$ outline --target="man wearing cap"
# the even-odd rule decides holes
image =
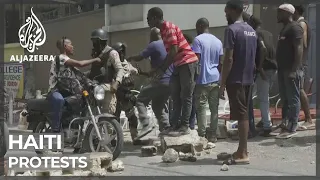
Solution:
[[[283,4],[278,7],[277,15],[278,23],[282,23],[283,27],[279,34],[278,43],[276,54],[276,58],[278,65],[278,80],[280,96],[283,105],[282,108],[282,123],[279,127],[281,128],[281,133],[276,137],[284,139],[289,138],[297,134],[296,131],[298,123],[299,114],[300,110],[300,84],[302,73],[301,68],[303,49],[303,30],[301,26],[297,22],[293,20],[293,15],[296,9],[290,4]]]

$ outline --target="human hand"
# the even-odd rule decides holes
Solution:
[[[219,94],[219,98],[223,100],[227,99],[225,97],[225,92],[224,94],[225,89],[225,85],[223,84],[220,85]]]

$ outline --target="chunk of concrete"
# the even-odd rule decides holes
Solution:
[[[106,169],[101,169],[96,168],[89,170],[91,171],[89,175],[87,176],[101,176],[99,177],[103,176],[107,176],[107,172]]]
[[[190,153],[196,154],[194,153],[201,150],[202,152],[201,147],[203,150],[203,146],[206,142],[198,136],[198,134],[196,130],[191,130],[190,134],[179,136],[181,137],[174,137],[162,136],[161,139],[161,146],[163,150],[166,150],[171,148],[179,152]]]
[[[179,160],[184,161],[193,162],[197,161],[197,158],[191,153],[185,153],[187,154],[179,152]]]
[[[114,161],[113,161],[109,167],[106,169],[110,172],[117,172],[122,171],[124,170],[124,166],[122,161],[120,160],[116,160]]]
[[[229,170],[229,166],[225,164],[223,164],[220,170],[223,171],[228,171]]]
[[[105,169],[109,167],[112,161],[113,155],[107,152],[93,152],[91,153],[85,153],[85,156],[89,157],[87,164],[88,164],[86,168],[83,168],[83,170],[101,169]]]
[[[175,162],[179,159],[179,155],[178,152],[171,148],[169,149],[167,149],[164,154],[162,158],[162,161],[166,163],[171,163]]]
[[[154,146],[144,146],[142,147],[141,148],[141,156],[143,157],[147,157],[156,156],[157,154],[157,148]]]
[[[91,175],[91,171],[84,171],[80,170],[76,170],[73,172],[74,173],[70,175],[75,176],[87,176]]]
[[[209,142],[206,147],[205,149],[207,150],[215,148],[216,146],[214,143],[210,142]]]

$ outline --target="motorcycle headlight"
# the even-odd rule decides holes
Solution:
[[[94,96],[96,99],[97,100],[103,100],[105,96],[105,91],[103,87],[101,86],[96,86],[94,89]]]

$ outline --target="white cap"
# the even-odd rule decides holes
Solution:
[[[294,6],[291,4],[284,4],[280,5],[278,9],[279,9],[283,10],[292,14],[294,14],[295,10]]]

